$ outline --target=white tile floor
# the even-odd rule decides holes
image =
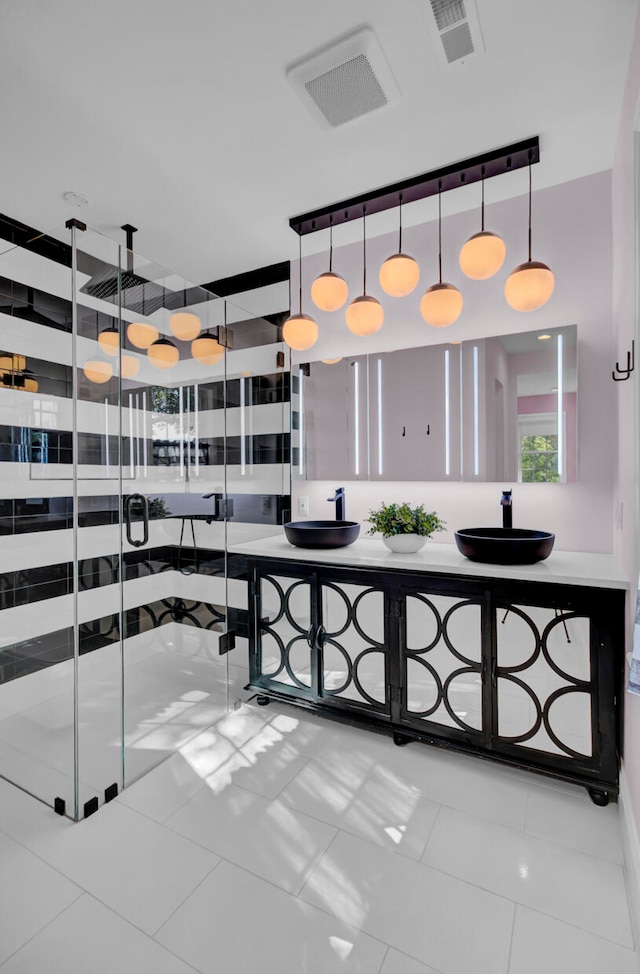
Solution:
[[[255,974],[468,974],[639,974],[625,890],[617,806],[595,808],[583,790],[420,745],[396,748],[388,738],[272,703],[264,709],[251,704],[218,720],[90,819],[74,826],[4,781],[0,781],[0,974],[102,974],[116,969],[124,974]]]

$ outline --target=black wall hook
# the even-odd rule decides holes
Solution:
[[[631,351],[627,353],[627,359],[626,368],[622,369],[617,361],[615,372],[612,372],[612,377],[614,381],[626,381],[634,370],[635,368],[635,341],[632,339],[631,346]]]

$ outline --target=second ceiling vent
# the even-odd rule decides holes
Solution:
[[[484,46],[477,11],[473,0],[429,0],[433,18],[431,31],[438,54],[443,65],[464,64],[470,59],[484,53]]]
[[[399,98],[400,93],[390,68],[374,33],[370,28],[362,28],[337,43],[294,65],[287,72],[287,77],[316,119],[326,126],[337,127],[389,105]]]

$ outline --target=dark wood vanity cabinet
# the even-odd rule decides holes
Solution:
[[[587,787],[594,801],[603,804],[617,795],[620,756],[625,592],[617,589],[551,583],[347,567],[259,558],[250,559],[250,683],[261,695],[285,697],[315,709],[389,729],[398,745],[416,739],[547,774]]]

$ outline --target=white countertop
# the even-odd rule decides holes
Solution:
[[[334,549],[305,549],[292,546],[283,534],[229,546],[229,552],[235,554],[358,568],[372,568],[459,575],[484,578],[501,578],[629,590],[629,580],[614,557],[608,554],[554,550],[547,559],[532,565],[498,565],[473,562],[462,555],[455,545],[428,541],[422,550],[414,554],[402,554],[389,551],[380,539],[360,538],[350,546]]]

